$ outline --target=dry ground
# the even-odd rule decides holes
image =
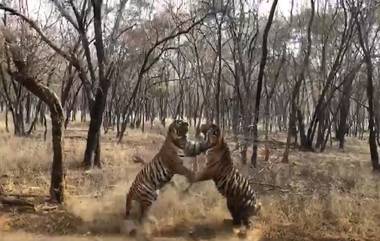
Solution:
[[[62,206],[51,210],[44,202],[44,195],[48,195],[49,179],[49,170],[52,157],[49,132],[48,141],[44,142],[40,131],[28,138],[18,138],[5,131],[4,124],[0,122],[0,186],[5,193],[34,194],[39,197],[27,198],[36,205],[34,210],[0,206],[0,241],[7,240],[34,241],[39,240],[68,241],[107,240],[111,241],[132,240],[121,232],[125,198],[130,184],[141,165],[132,162],[132,155],[137,154],[148,160],[157,152],[163,139],[164,129],[157,127],[144,133],[137,130],[129,130],[122,144],[118,145],[112,131],[103,137],[103,169],[86,172],[80,166],[85,146],[86,126],[77,122],[65,132],[66,203]],[[331,146],[325,153],[309,153],[293,151],[290,159],[292,164],[281,164],[279,158],[284,149],[276,142],[272,142],[270,162],[260,161],[258,169],[242,168],[242,172],[254,176],[263,210],[255,222],[256,228],[248,234],[247,240],[380,240],[380,175],[371,172],[368,149],[366,142],[349,138],[345,152]],[[223,220],[229,217],[224,200],[218,193],[211,182],[200,183],[193,186],[190,193],[186,195],[180,194],[187,182],[181,177],[175,177],[175,186],[169,185],[162,190],[158,200],[151,209],[152,215],[156,218],[156,222],[145,225],[144,229],[153,240],[240,240],[233,232],[230,225]],[[273,135],[274,140],[282,140],[281,136]],[[238,152],[233,152],[234,157],[238,161]]]

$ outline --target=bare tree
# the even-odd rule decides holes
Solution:
[[[257,155],[258,132],[259,113],[260,109],[260,105],[262,89],[263,78],[264,78],[265,67],[267,60],[267,52],[268,54],[267,44],[269,32],[273,21],[274,15],[278,1],[279,0],[274,0],[271,8],[267,23],[266,24],[263,35],[262,54],[261,58],[259,71],[258,78],[256,93],[255,106],[253,124],[253,147],[252,145],[253,150],[251,158],[251,162],[254,167],[256,167]]]
[[[53,91],[44,85],[32,75],[30,73],[31,66],[28,66],[25,60],[26,59],[16,42],[15,37],[9,32],[12,30],[3,29],[3,35],[9,48],[16,71],[11,73],[16,81],[44,102],[49,108],[51,116],[52,126],[53,159],[50,190],[51,200],[60,203],[64,201],[64,190],[63,181],[64,177],[63,164],[63,125],[64,117],[63,110],[58,97]]]
[[[298,96],[300,91],[301,85],[305,78],[305,72],[307,67],[309,63],[309,59],[311,51],[312,42],[311,33],[311,28],[313,23],[315,11],[315,5],[314,0],[310,0],[311,6],[311,11],[309,20],[307,28],[307,35],[306,52],[304,56],[300,71],[296,78],[294,86],[292,91],[290,105],[289,121],[288,128],[288,132],[286,146],[283,156],[282,162],[288,163],[289,150],[290,146],[291,138],[294,134],[296,126],[297,105]],[[301,140],[303,137],[305,133],[301,133]],[[302,131],[301,125],[299,130]]]
[[[351,7],[353,14],[354,12],[355,20],[358,30],[358,37],[360,46],[364,56],[364,60],[366,64],[367,82],[367,87],[368,108],[367,108],[369,117],[368,121],[369,135],[369,144],[371,157],[371,161],[373,170],[380,171],[380,166],[376,140],[376,135],[378,134],[378,130],[376,130],[375,119],[374,100],[373,96],[374,92],[373,83],[373,65],[371,57],[371,46],[369,42],[369,38],[371,31],[373,28],[373,21],[374,1],[370,1],[370,4],[363,8],[363,1],[359,1],[356,3],[356,5],[354,1]],[[375,32],[375,38],[376,38],[379,28]]]

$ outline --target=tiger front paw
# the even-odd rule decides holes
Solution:
[[[185,188],[182,192],[184,194],[188,194],[190,191],[190,189],[192,185],[191,183],[189,186]]]
[[[259,214],[261,210],[262,206],[261,202],[257,202],[255,205],[255,209],[254,213],[255,215],[259,215]]]

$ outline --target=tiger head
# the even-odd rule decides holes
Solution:
[[[186,122],[182,120],[175,120],[169,125],[168,134],[173,142],[176,146],[182,149],[184,149],[187,141],[187,135],[189,128],[189,124]]]
[[[206,133],[206,140],[208,143],[208,144],[210,147],[215,146],[219,144],[223,143],[223,136],[220,129],[217,125],[213,124],[209,124],[211,125],[208,125],[208,129]]]
[[[210,127],[213,124],[209,122],[207,123],[205,123],[201,125],[197,128],[196,127],[196,131],[195,136],[198,138],[200,138],[202,133],[203,139],[206,139],[207,135],[207,132]]]

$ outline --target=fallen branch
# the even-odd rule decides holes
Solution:
[[[35,197],[39,197],[44,198],[49,197],[48,195],[34,194],[25,194],[9,193],[5,193],[7,194],[3,194],[3,196],[8,196],[22,198],[22,197],[24,198]]]
[[[266,183],[256,182],[250,180],[248,181],[252,184],[264,186],[268,186],[276,188],[282,188],[281,186],[273,184]]]
[[[266,183],[256,182],[255,182],[251,180],[249,180],[249,183],[256,185],[264,186],[269,187],[271,187],[273,189],[277,189],[281,192],[289,192],[292,190],[288,189],[285,189],[281,186],[273,184]]]
[[[5,204],[3,205],[16,206],[24,206],[33,207],[34,209],[34,204],[29,202],[25,200],[19,199],[14,197],[0,196],[0,203]]]
[[[43,211],[47,211],[45,212],[56,210],[58,209],[58,205],[53,205],[55,206],[43,206],[38,208],[38,210]]]

